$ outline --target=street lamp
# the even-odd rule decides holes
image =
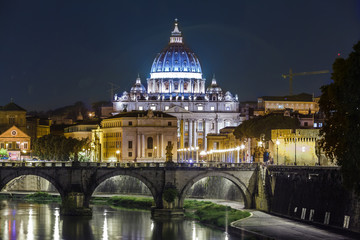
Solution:
[[[117,158],[118,163],[119,161],[120,150],[117,150],[116,152]]]
[[[278,149],[280,142],[279,140],[276,140],[277,150],[277,165],[279,165],[278,158]]]
[[[208,154],[204,151],[201,151],[200,153],[200,157],[201,157],[203,161],[204,159],[203,158]]]

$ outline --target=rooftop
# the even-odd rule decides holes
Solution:
[[[288,96],[266,96],[260,97],[264,100],[271,101],[297,101],[312,102],[313,100],[313,96],[312,94],[302,93],[301,94]]]

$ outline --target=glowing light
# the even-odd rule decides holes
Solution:
[[[55,217],[54,230],[53,235],[53,239],[55,240],[59,240],[60,238],[60,228],[59,226],[60,222],[59,218],[60,214],[59,215],[59,210],[60,209],[56,208],[54,213]]]
[[[154,73],[150,73],[152,79],[170,78],[187,78],[202,79],[202,73],[186,72],[158,72]]]
[[[200,157],[201,155],[202,157],[208,154],[204,151],[201,151],[200,153]]]
[[[243,143],[241,146],[242,151],[244,148],[245,150],[245,145]]]
[[[276,144],[279,145],[280,143],[280,141],[278,140],[276,140]]]

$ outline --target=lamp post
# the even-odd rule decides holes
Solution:
[[[118,163],[119,161],[120,150],[117,150],[116,153]]]
[[[208,154],[204,151],[201,151],[200,154],[201,159],[204,160],[203,158]]]
[[[236,163],[240,163],[240,151],[241,147],[237,146],[239,147],[236,147],[237,155],[237,159]]]
[[[198,146],[195,148],[196,152],[196,162],[197,164],[199,159],[198,158],[198,153],[199,147]]]
[[[279,154],[278,156],[278,149],[280,142],[279,140],[276,140],[277,150],[277,165],[279,165],[278,158]]]
[[[157,158],[156,157],[157,148],[158,147],[154,146],[153,153],[153,159]]]
[[[245,146],[243,143],[240,147],[242,151],[242,157],[243,155],[242,160],[243,161],[244,160],[245,162],[244,156],[245,156],[244,152]]]
[[[296,131],[295,134],[295,139],[294,137],[295,143],[295,154],[294,165],[296,166],[297,165],[296,158],[296,144],[297,140],[296,135]]]

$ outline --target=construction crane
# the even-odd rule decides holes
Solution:
[[[292,69],[290,67],[289,72],[289,74],[282,74],[282,76],[285,80],[288,76],[289,80],[289,91],[290,97],[293,93],[292,88],[293,76],[310,75],[318,74],[322,74],[329,73],[329,71],[327,70],[317,71],[307,72],[293,73]]]
[[[114,92],[120,89],[120,86],[115,84],[111,82],[108,82],[108,85],[109,83],[111,87],[110,88],[108,91],[109,91],[111,96],[110,99],[112,99],[113,101],[114,97]]]

